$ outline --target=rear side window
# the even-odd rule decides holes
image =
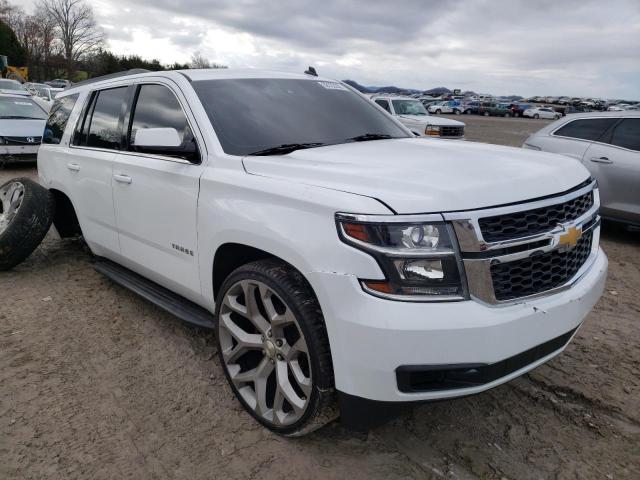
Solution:
[[[618,124],[613,132],[610,143],[613,145],[633,150],[640,151],[640,118],[632,118],[628,119],[624,119],[620,124]]]
[[[575,120],[555,131],[553,135],[556,136],[561,136],[592,141],[598,141],[609,128],[619,120],[615,118],[597,118],[595,119],[585,119]]]
[[[183,141],[190,139],[191,135],[186,117],[177,99],[171,90],[162,85],[156,85],[150,84],[141,86],[134,109],[130,132],[130,146],[134,143],[135,136],[138,129],[153,128],[175,128]],[[129,148],[135,150],[134,145]]]
[[[391,113],[390,109],[389,102],[385,100],[376,100],[375,103],[376,103],[383,108],[388,112]]]
[[[88,137],[86,141],[86,145],[92,147],[110,149],[118,149],[120,144],[120,118],[127,89],[127,87],[119,87],[98,92],[88,126]],[[85,124],[90,119],[86,118]]]
[[[45,128],[43,142],[50,144],[58,144],[60,143],[71,113],[78,98],[78,94],[70,95],[55,100],[50,112]]]

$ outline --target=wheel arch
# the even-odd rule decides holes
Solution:
[[[55,201],[55,210],[53,223],[57,231],[62,238],[68,238],[81,236],[82,232],[73,202],[67,194],[61,190],[54,188],[49,189],[49,190]]]

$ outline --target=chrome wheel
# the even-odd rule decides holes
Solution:
[[[297,320],[290,307],[267,285],[257,280],[248,279],[236,282],[225,293],[218,315],[218,333],[222,359],[229,378],[248,407],[263,420],[275,426],[288,426],[301,419],[307,409],[312,392],[312,373],[308,347]]]
[[[23,200],[25,189],[23,184],[19,182],[12,182],[3,186],[0,190],[0,234],[4,232],[19,210]]]

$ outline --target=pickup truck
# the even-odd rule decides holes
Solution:
[[[318,428],[339,416],[350,427],[378,421],[401,405],[477,394],[515,378],[562,353],[603,291],[608,261],[600,246],[599,188],[586,169],[574,159],[548,153],[471,142],[418,138],[397,119],[341,82],[319,76],[231,69],[166,71],[118,75],[74,85],[57,95],[38,156],[39,184],[19,177],[0,186],[0,270],[7,270],[28,256],[53,223],[61,237],[83,236],[95,258],[95,269],[182,319],[217,332],[218,360],[232,391],[249,414],[267,428],[282,435],[299,436]]]

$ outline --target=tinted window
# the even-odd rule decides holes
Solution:
[[[127,87],[119,87],[98,92],[90,122],[87,146],[110,149],[118,149],[120,142],[119,118],[121,113]]]
[[[244,155],[286,144],[308,143],[335,144],[350,142],[352,138],[367,134],[379,134],[405,138],[409,135],[391,119],[378,110],[370,101],[337,82],[301,79],[245,79],[196,81],[192,84],[204,107],[226,154]]]
[[[50,112],[45,128],[43,142],[51,144],[59,144],[61,140],[70,115],[77,100],[78,94],[63,97],[55,100]]]
[[[389,103],[387,100],[376,100],[375,103],[376,103],[386,110],[387,112],[391,113]]]
[[[185,135],[190,138],[191,134],[188,131],[188,125],[186,117],[176,97],[167,87],[160,85],[142,85],[139,92],[132,119],[130,134],[130,146],[134,143],[135,135],[138,129],[151,128],[173,128],[177,130],[182,140],[185,141]],[[134,145],[130,148],[135,150]]]
[[[594,141],[598,140],[606,131],[610,127],[618,120],[614,118],[598,118],[596,119],[585,119],[573,121],[557,130],[554,135]]]
[[[624,119],[615,129],[612,135],[611,144],[640,152],[640,118],[632,118],[630,119]]]

